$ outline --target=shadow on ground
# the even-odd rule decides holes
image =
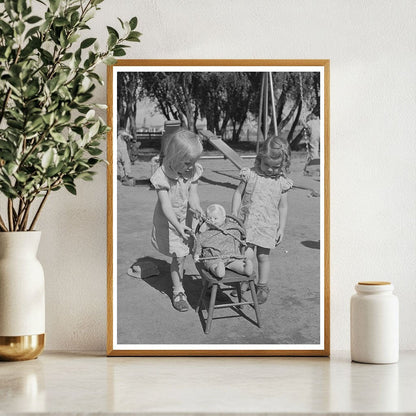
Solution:
[[[311,241],[307,240],[309,241],[302,241],[301,244],[306,247],[308,248],[315,249],[320,249],[320,241]]]

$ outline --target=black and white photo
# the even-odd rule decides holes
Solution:
[[[112,121],[108,149],[109,170],[108,183],[108,355],[329,355],[329,61],[143,61],[127,60],[110,67],[108,74],[108,119]]]

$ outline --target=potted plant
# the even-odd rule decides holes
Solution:
[[[102,161],[100,145],[108,130],[106,123],[96,113],[96,109],[103,109],[104,105],[90,103],[97,83],[104,84],[96,70],[99,63],[114,64],[117,56],[123,56],[128,42],[139,42],[140,33],[136,31],[137,17],[124,22],[120,19],[121,29],[108,28],[108,38],[105,50],[100,50],[95,37],[87,37],[89,30],[88,24],[103,0],[37,0],[35,9],[28,0],[0,0],[0,358],[13,360],[34,358],[42,351],[44,342],[44,285],[43,270],[36,257],[40,234],[36,229],[36,223],[51,192],[64,189],[76,195],[76,179],[93,180],[95,165]]]

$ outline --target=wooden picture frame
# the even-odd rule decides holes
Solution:
[[[330,60],[120,60],[116,65],[107,67],[108,104],[107,121],[111,129],[108,134],[108,200],[107,356],[328,356],[330,352],[330,294],[329,259],[330,253],[329,166],[330,162],[329,121]],[[202,207],[212,202],[222,203],[228,212],[234,190],[240,182],[238,163],[242,161],[252,167],[256,151],[266,137],[275,133],[291,144],[291,164],[287,177],[293,179],[294,185],[288,193],[289,208],[284,240],[270,254],[271,273],[269,281],[270,292],[267,302],[257,306],[263,326],[258,328],[254,305],[215,309],[209,334],[204,333],[207,328],[207,313],[203,306],[197,314],[203,282],[199,268],[192,270],[192,256],[187,257],[183,283],[190,307],[187,312],[180,312],[173,308],[169,258],[157,252],[150,243],[153,213],[158,193],[150,183],[150,177],[159,166],[158,154],[172,131],[178,127],[166,120],[173,113],[193,130],[197,130],[204,145],[201,162],[205,171],[199,181],[198,190]],[[195,116],[187,118],[173,94],[185,96],[185,92],[189,93],[186,103]],[[117,167],[126,168],[120,154],[123,149],[127,151],[133,174],[123,170],[118,177]],[[245,118],[227,108],[237,102],[248,107]],[[133,102],[137,114],[126,123],[125,108],[130,108]],[[320,137],[320,156],[316,157],[313,140]],[[214,120],[209,105],[219,107],[220,115]],[[211,125],[218,128],[212,136],[206,131]],[[131,135],[124,135],[118,145],[118,133],[123,130]],[[237,301],[226,291],[227,304]],[[320,115],[314,127],[309,121],[316,118],[311,114]],[[238,146],[233,146],[231,137],[239,138]],[[252,301],[248,291],[241,300]],[[218,123],[230,118],[225,128]],[[202,297],[208,303],[211,298],[205,293]]]

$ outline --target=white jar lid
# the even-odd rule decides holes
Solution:
[[[358,292],[365,293],[376,293],[383,292],[392,291],[394,290],[394,286],[390,282],[384,281],[361,281],[363,282],[358,282],[355,287],[355,288]]]
[[[392,282],[382,281],[362,281],[357,283],[360,285],[390,285],[391,283]]]

